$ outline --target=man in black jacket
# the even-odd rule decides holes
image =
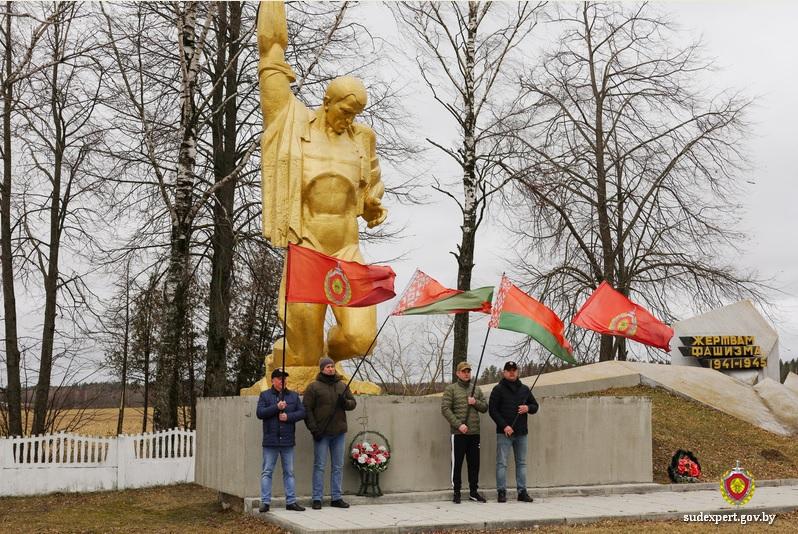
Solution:
[[[496,478],[499,503],[506,502],[506,474],[509,449],[513,449],[516,473],[517,499],[523,502],[533,502],[526,489],[526,461],[528,428],[527,427],[527,414],[535,414],[538,410],[538,405],[530,389],[518,379],[518,365],[513,361],[507,361],[503,369],[503,378],[492,390],[489,401],[489,414],[496,424],[497,440]]]
[[[303,401],[306,413],[306,424],[314,439],[314,460],[312,480],[312,508],[316,510],[321,509],[324,486],[323,478],[328,452],[331,464],[331,499],[330,506],[340,508],[348,508],[349,504],[342,498],[342,481],[345,450],[345,434],[347,430],[346,411],[355,410],[356,401],[351,391],[340,375],[336,373],[335,362],[326,356],[319,361],[320,372],[315,380],[305,389]]]

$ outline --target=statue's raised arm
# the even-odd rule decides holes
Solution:
[[[366,263],[359,246],[359,217],[372,228],[386,221],[387,209],[381,204],[385,189],[381,177],[376,133],[366,124],[355,121],[367,106],[368,96],[364,82],[352,76],[340,76],[329,82],[320,106],[311,110],[290,89],[296,75],[285,61],[288,38],[285,3],[265,1],[259,4],[257,27],[259,58],[258,75],[264,126],[261,143],[262,199],[262,231],[273,247],[284,248],[293,243],[344,261]],[[285,361],[295,388],[301,392],[319,373],[318,359],[327,355],[336,362],[364,354],[372,348],[376,332],[376,310],[374,306],[349,308],[343,302],[332,305],[336,323],[325,336],[324,325],[329,304],[284,302],[287,272],[285,269],[279,294],[278,315],[284,322],[285,339],[274,342],[274,351],[266,360],[267,369],[272,370]],[[350,386],[354,392],[377,393],[380,389],[371,383],[355,383]],[[264,377],[263,386],[269,387],[270,382]]]
[[[284,2],[265,1],[259,3],[257,19],[257,31],[259,54],[259,62],[258,71],[260,87],[260,98],[265,126],[270,125],[274,119],[293,97],[289,84],[295,79],[293,71],[285,61],[285,53],[288,41],[287,25]]]

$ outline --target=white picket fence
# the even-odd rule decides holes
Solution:
[[[103,438],[62,433],[29,437],[0,438],[0,496],[34,495],[56,492],[82,492],[154,486],[194,481],[195,455],[195,431],[172,429],[159,432]]]

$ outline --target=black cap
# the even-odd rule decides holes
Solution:
[[[288,373],[279,368],[276,369],[271,372],[271,378],[274,379],[272,378],[288,377],[289,375]]]
[[[513,369],[517,370],[518,366],[516,362],[514,361],[509,361],[505,363],[503,368],[505,371]]]

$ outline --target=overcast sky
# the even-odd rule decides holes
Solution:
[[[741,177],[746,188],[743,203],[747,208],[741,215],[740,227],[750,238],[740,245],[743,253],[737,260],[741,266],[752,267],[783,291],[771,297],[778,311],[776,328],[779,334],[782,359],[798,358],[798,241],[793,234],[798,228],[798,174],[795,161],[798,154],[798,108],[794,100],[798,83],[798,34],[794,27],[798,19],[798,2],[778,1],[738,2],[658,2],[655,7],[671,14],[675,22],[695,36],[703,37],[706,53],[715,59],[717,70],[708,80],[716,89],[735,88],[757,99],[749,118],[754,122],[747,147],[753,171]],[[398,244],[366,247],[367,262],[404,255],[406,259],[391,263],[397,273],[397,293],[403,289],[417,266],[449,287],[456,287],[456,264],[451,253],[460,239],[460,213],[452,202],[429,190],[429,204],[411,207],[389,203],[391,222],[408,227],[405,236]],[[384,75],[408,82],[408,102],[414,112],[415,133],[421,143],[428,136],[447,145],[453,143],[455,128],[450,119],[432,100],[431,96],[419,81],[413,64],[392,57]],[[472,287],[496,285],[511,256],[506,235],[496,220],[488,219],[478,233]],[[422,170],[427,180],[433,175],[443,181],[455,180],[459,171],[437,151],[429,149],[423,160],[399,169],[385,168],[386,182],[399,181],[401,174],[414,174]],[[406,48],[388,11],[381,3],[367,3],[356,10],[372,33],[390,43],[388,49]],[[511,357],[505,346],[520,339],[520,334],[496,332],[488,345],[486,365],[500,363],[501,359]],[[482,319],[472,324],[469,359],[476,361],[485,331],[486,320]],[[530,50],[548,46],[534,35]],[[20,316],[24,323],[31,310],[20,304]],[[393,302],[380,307],[380,320],[385,317]],[[392,321],[421,321],[425,318],[401,318]],[[5,369],[1,367],[0,386],[5,384]]]
[[[738,259],[741,266],[754,268],[784,292],[771,297],[778,311],[776,328],[779,334],[782,360],[798,357],[798,241],[793,234],[798,228],[798,176],[795,158],[798,153],[798,108],[795,103],[796,85],[798,81],[798,34],[794,28],[798,15],[798,2],[660,2],[655,7],[672,15],[672,20],[693,36],[703,38],[706,54],[713,59],[717,71],[706,79],[715,89],[734,88],[756,98],[756,104],[749,117],[753,121],[752,136],[747,147],[753,170],[742,177],[746,198],[729,200],[743,203],[747,209],[741,214],[740,227],[750,238],[741,244],[743,254]],[[408,260],[393,263],[397,276],[397,291],[404,287],[417,266],[449,287],[456,286],[456,264],[450,253],[459,241],[460,214],[453,202],[431,193],[430,204],[416,208],[390,204],[392,220],[408,225],[408,236],[396,247],[371,246],[367,251],[368,261],[396,256],[397,249],[407,253]],[[506,236],[497,221],[487,221],[478,234],[472,287],[497,284],[511,254]],[[430,137],[448,144],[454,136],[454,126],[448,116],[432,103],[430,95],[420,83],[411,81],[416,88],[414,101],[419,138]],[[379,6],[368,6],[368,25],[374,33],[401,47],[394,21]],[[428,150],[429,171],[441,180],[456,177],[458,172],[438,152]],[[517,340],[517,334],[490,337],[487,363],[498,363],[501,357],[510,357],[502,343]],[[477,359],[485,330],[484,321],[471,327],[469,359]],[[395,168],[386,172],[385,180],[396,179]],[[384,315],[390,307],[386,306],[380,310]],[[547,45],[535,43],[530,48]]]

